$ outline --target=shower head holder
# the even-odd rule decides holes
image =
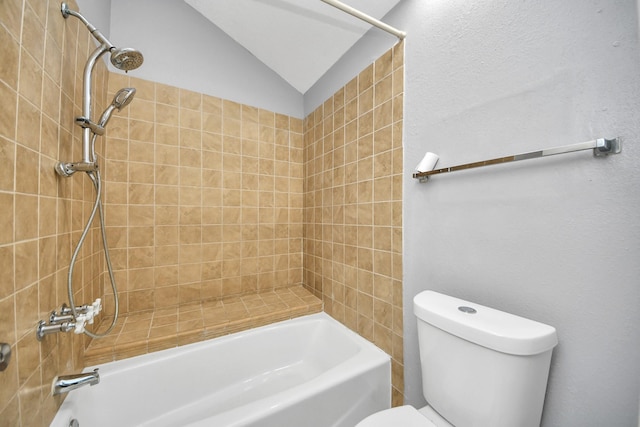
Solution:
[[[67,178],[72,176],[76,172],[95,172],[99,170],[98,164],[94,162],[57,162],[54,166],[54,170],[59,176]]]
[[[91,130],[95,134],[100,136],[104,135],[105,131],[104,127],[98,124],[94,123],[88,118],[83,116],[80,116],[75,119],[76,124],[83,128],[87,128]]]

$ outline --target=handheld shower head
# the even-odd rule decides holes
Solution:
[[[119,90],[114,97],[112,104],[118,109],[118,111],[130,104],[134,97],[136,92],[136,88],[124,88]]]
[[[130,48],[120,48],[118,49],[113,49],[111,52],[111,63],[117,68],[121,70],[127,71],[136,69],[142,65],[144,59],[142,53],[134,49]]]
[[[105,127],[112,115],[113,111],[117,109],[119,111],[123,108],[127,106],[133,99],[136,92],[136,88],[123,88],[116,93],[112,102],[103,113],[98,122],[99,126]]]

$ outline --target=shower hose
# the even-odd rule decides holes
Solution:
[[[102,182],[99,169],[86,172],[93,184],[96,192],[96,198],[90,215],[83,231],[73,253],[70,263],[67,280],[68,297],[72,314],[75,320],[78,316],[78,312],[75,303],[73,294],[72,281],[76,261],[97,212],[99,216],[102,241],[104,251],[105,259],[114,296],[114,315],[111,324],[107,330],[101,333],[91,332],[83,328],[83,332],[87,335],[93,338],[102,338],[108,335],[113,329],[117,321],[119,309],[119,302],[116,283],[110,258],[106,236],[103,207],[101,202]],[[97,158],[95,150],[95,143],[97,135],[93,134],[91,145],[91,149],[92,161],[97,164]]]

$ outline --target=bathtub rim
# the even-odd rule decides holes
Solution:
[[[96,368],[101,368],[101,376],[105,378],[122,373],[140,366],[157,363],[178,357],[182,354],[204,350],[211,346],[223,345],[228,341],[238,340],[268,331],[275,330],[283,326],[320,322],[328,322],[330,327],[334,328],[359,347],[356,354],[339,364],[328,369],[317,377],[288,389],[215,415],[216,419],[226,423],[230,426],[240,423],[251,422],[293,405],[341,383],[375,369],[388,371],[383,374],[389,379],[385,399],[391,402],[391,356],[371,342],[358,334],[325,312],[320,312],[288,319],[203,341],[145,354],[121,360],[88,366],[82,371],[90,371]],[[65,418],[59,419],[59,415],[73,419],[78,412],[79,404],[72,396],[67,396],[52,421],[51,426],[63,425]],[[188,425],[207,425],[197,421],[191,421]],[[255,408],[262,409],[262,411],[251,411]],[[264,412],[265,405],[271,409]]]
[[[373,354],[377,353],[380,357],[392,357],[373,343],[352,330],[325,312],[319,312],[282,320],[264,325],[201,341],[143,354],[127,358],[88,366],[84,368],[81,372],[90,372],[97,368],[109,367],[113,365],[119,365],[116,371],[101,372],[101,377],[107,377],[137,366],[172,358],[184,353],[193,352],[229,341],[239,340],[266,331],[270,331],[289,324],[294,325],[322,321],[326,321],[338,328],[361,348],[366,348],[371,350]]]

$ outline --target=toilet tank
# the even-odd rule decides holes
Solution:
[[[418,319],[418,334],[424,396],[430,406],[449,422],[457,427],[536,427],[540,425],[552,352],[558,341],[554,327],[456,298],[426,290],[414,297],[414,312]]]

